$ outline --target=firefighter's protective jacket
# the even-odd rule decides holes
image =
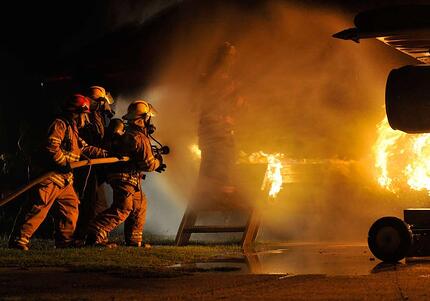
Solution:
[[[136,187],[140,186],[139,184],[144,172],[150,172],[156,170],[160,165],[160,161],[154,157],[151,146],[150,140],[147,135],[146,130],[133,125],[130,125],[123,136],[121,138],[118,148],[113,150],[123,155],[130,157],[130,161],[123,164],[116,164],[112,169],[108,177],[108,181],[118,181],[129,184]]]
[[[95,146],[100,147],[105,134],[105,126],[106,128],[105,120],[103,114],[99,111],[92,111],[89,115],[90,123],[81,129],[79,129],[79,134],[85,141],[91,145]]]
[[[48,133],[48,140],[45,148],[51,158],[57,166],[65,166],[73,162],[79,161],[82,153],[91,158],[103,157],[107,157],[107,151],[93,146],[89,146],[84,140],[79,137],[78,130],[76,123],[62,118],[56,118],[49,128]],[[61,187],[73,182],[73,172],[67,173],[57,173],[50,177],[50,180]]]

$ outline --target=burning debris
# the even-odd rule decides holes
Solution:
[[[189,146],[189,150],[191,151],[193,159],[196,160],[200,160],[201,158],[201,151],[198,146],[197,144],[193,144]]]
[[[268,190],[269,198],[275,199],[282,187],[283,182],[283,178],[282,173],[283,165],[281,160],[285,157],[283,153],[268,154],[262,151],[259,151],[248,156],[249,162],[254,164],[257,163],[267,163],[267,167],[263,182],[261,188],[262,192]]]
[[[246,152],[241,151],[239,160],[235,163],[239,164],[243,163],[248,164],[267,164],[267,167],[264,178],[261,188],[262,191],[268,191],[269,198],[275,199],[280,191],[282,187],[283,179],[283,166],[282,159],[284,158],[284,154],[280,153],[269,154],[262,151],[252,153],[248,155]],[[190,153],[191,152],[194,159],[201,160],[201,151],[196,143],[189,146]]]

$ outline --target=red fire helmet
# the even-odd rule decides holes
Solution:
[[[77,113],[89,113],[90,111],[90,99],[80,94],[75,94],[67,100],[64,108],[65,108],[66,111]]]

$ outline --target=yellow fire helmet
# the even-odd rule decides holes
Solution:
[[[136,100],[129,105],[127,112],[127,114],[122,117],[123,119],[128,120],[133,120],[139,118],[140,118],[146,115],[151,117],[156,116],[156,111],[150,103],[144,100]]]
[[[90,97],[94,100],[96,100],[100,98],[104,98],[109,104],[112,104],[114,102],[112,97],[109,92],[106,92],[106,91],[103,87],[99,86],[91,86],[89,89],[89,97]]]

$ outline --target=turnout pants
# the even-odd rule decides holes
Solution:
[[[140,246],[142,242],[142,235],[146,217],[147,200],[145,195],[141,189],[125,183],[119,182],[111,183],[113,191],[113,202],[110,208],[107,209],[98,215],[91,223],[89,227],[89,236],[94,237],[96,244],[106,242],[108,234],[119,225],[124,222],[124,231],[125,241],[127,245],[131,245]]]
[[[84,168],[75,171],[74,187],[80,197],[79,215],[75,232],[75,239],[84,239],[88,231],[88,227],[91,221],[100,213],[108,208],[107,201],[103,186],[103,181],[101,176],[102,170],[94,166],[88,175],[88,168]]]
[[[55,243],[56,247],[68,247],[73,241],[73,234],[75,229],[78,216],[78,210],[79,200],[74,190],[73,185],[69,184],[62,188],[50,181],[45,185],[42,184],[31,190],[29,200],[22,208],[18,216],[9,242],[22,245],[27,245],[32,236],[46,217],[52,207],[55,224]]]

